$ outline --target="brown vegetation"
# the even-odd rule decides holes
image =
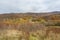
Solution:
[[[56,13],[57,14],[52,13],[54,14],[50,13],[52,14],[44,13],[39,14],[41,13],[36,14],[38,13],[33,14],[35,13],[29,13],[23,14],[25,13],[18,14],[20,13],[14,14],[10,13],[12,14],[0,14],[0,33],[1,35],[0,40],[3,39],[1,40],[60,40],[59,38],[60,34],[60,15]],[[7,35],[7,39],[6,37]],[[51,26],[51,27],[50,28],[50,26]],[[57,28],[57,26],[58,26],[58,27]],[[54,35],[54,36],[53,37],[53,35]],[[58,37],[58,35],[59,35],[59,36]],[[52,36],[52,37],[51,38],[51,36]],[[57,38],[56,37],[57,35]],[[1,37],[2,37],[2,38],[1,39]],[[15,38],[16,38],[17,39],[15,39]],[[55,38],[56,38],[56,39],[55,39]]]

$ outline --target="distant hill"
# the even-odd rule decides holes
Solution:
[[[37,23],[37,24],[40,24],[42,25],[45,26],[45,25],[60,25],[60,12],[47,12],[47,13],[8,13],[8,14],[6,13],[5,14],[0,14],[0,27],[3,27],[4,28],[4,27],[8,27],[8,26],[14,27],[14,26],[17,27],[19,25],[19,27],[23,24],[25,25],[26,24],[28,26],[27,24],[31,24],[34,23],[35,24]],[[26,24],[26,23],[28,23]],[[37,25],[37,26],[39,26]],[[3,24],[3,25],[2,25]]]
[[[52,16],[57,16],[59,18],[58,14],[59,16],[60,14],[60,12],[58,11],[54,11],[56,12],[52,12],[40,13],[10,13],[0,14],[0,19],[11,18],[18,18],[29,17],[29,16],[39,18],[40,17],[44,17],[44,18],[48,17],[50,20]]]

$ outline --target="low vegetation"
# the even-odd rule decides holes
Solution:
[[[48,15],[44,16],[44,13],[41,17],[40,14],[33,14],[35,15],[31,14],[11,14],[13,15],[9,14],[3,14],[3,16],[0,16],[0,40],[60,40],[60,20],[59,15],[57,16],[56,14]]]

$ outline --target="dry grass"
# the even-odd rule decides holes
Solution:
[[[47,33],[46,29],[47,31],[47,28],[43,30],[32,31],[34,32],[29,32],[29,34],[28,34],[25,32],[13,29],[14,30],[4,30],[4,31],[0,33],[0,40],[60,40],[60,33],[54,33],[53,30],[49,31],[48,35],[46,35],[46,31]]]
[[[21,15],[21,14],[19,15],[19,14],[18,15],[16,14],[16,15],[3,15],[3,16],[2,15],[0,19],[1,21],[0,21],[0,40],[60,40],[60,26],[51,26],[51,25],[55,25],[55,23],[58,23],[59,24],[58,22],[60,22],[60,21],[57,22],[57,20],[56,20],[57,18],[59,19],[57,16],[42,16],[40,17],[39,13],[38,15],[35,14],[35,15],[30,14],[28,15],[26,14],[26,15]],[[48,21],[49,19],[52,20],[52,21]],[[50,25],[50,26],[46,26],[46,25]],[[55,22],[54,20],[56,20]],[[2,24],[4,24],[2,25]],[[30,16],[29,16],[30,15]],[[53,21],[54,21],[54,22]]]

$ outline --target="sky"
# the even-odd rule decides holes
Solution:
[[[24,12],[45,12],[56,11],[60,11],[60,0],[0,0],[0,13],[11,13]]]

